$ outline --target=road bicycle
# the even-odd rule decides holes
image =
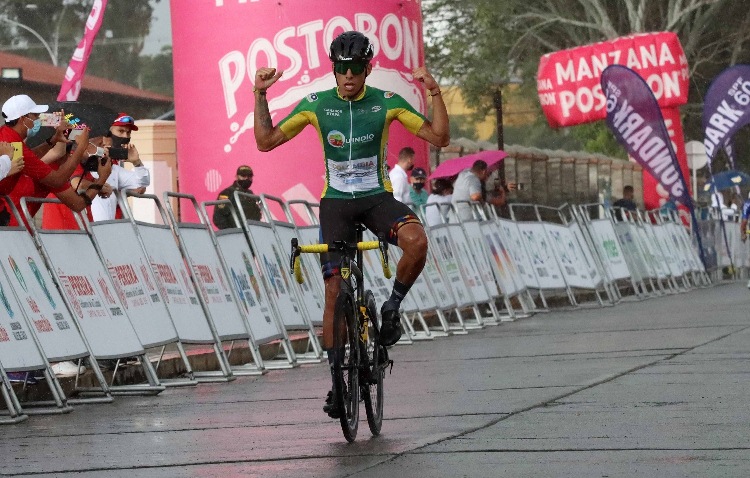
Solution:
[[[359,422],[359,401],[364,401],[368,425],[373,435],[379,435],[383,417],[383,382],[386,369],[394,363],[389,359],[387,349],[379,344],[379,331],[378,310],[374,295],[371,290],[365,290],[363,267],[363,251],[378,249],[385,278],[391,278],[388,256],[387,242],[381,238],[377,241],[363,241],[364,226],[359,223],[356,227],[356,242],[335,241],[329,244],[300,245],[295,237],[291,242],[292,248],[290,266],[299,284],[304,281],[299,258],[301,253],[316,253],[337,252],[341,254],[341,287],[335,304],[334,327],[333,388],[333,399],[340,412],[340,422],[344,436],[349,443],[356,439]]]

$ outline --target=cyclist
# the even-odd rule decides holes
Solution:
[[[355,225],[358,221],[379,236],[384,235],[388,241],[402,248],[404,253],[397,266],[396,278],[390,298],[381,307],[382,323],[379,342],[386,346],[395,344],[402,335],[399,312],[400,304],[424,267],[428,244],[423,225],[411,209],[394,198],[387,170],[386,155],[389,125],[394,119],[400,122],[412,133],[440,148],[449,144],[449,124],[447,111],[438,84],[425,67],[416,68],[412,73],[415,80],[423,83],[433,101],[433,120],[429,121],[398,94],[365,85],[367,76],[372,72],[373,46],[364,34],[349,30],[335,38],[331,44],[329,56],[336,81],[335,88],[306,96],[287,117],[274,126],[269,111],[266,92],[282,75],[283,71],[265,67],[258,70],[255,77],[254,133],[259,151],[269,151],[292,139],[308,124],[313,124],[321,138],[325,160],[326,179],[320,203],[321,240],[325,243],[341,240],[353,243],[355,236]],[[341,281],[339,267],[340,255],[330,253],[320,257],[325,284],[325,303],[323,321],[323,348],[327,351],[329,362],[333,360],[333,326],[334,308]],[[334,419],[341,413],[333,407],[330,393],[324,409]]]

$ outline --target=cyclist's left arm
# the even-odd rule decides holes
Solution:
[[[413,76],[415,80],[423,83],[428,95],[432,98],[433,114],[432,121],[426,120],[417,133],[418,137],[425,140],[438,147],[443,147],[448,146],[450,141],[449,120],[446,105],[445,105],[439,85],[425,67],[419,67],[413,71]]]

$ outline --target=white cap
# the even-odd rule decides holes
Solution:
[[[2,107],[3,118],[4,117],[6,121],[12,121],[30,113],[42,113],[48,111],[49,105],[38,105],[27,95],[15,95],[7,100]]]

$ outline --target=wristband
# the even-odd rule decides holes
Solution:
[[[79,193],[79,195],[84,201],[87,206],[91,206],[93,201],[90,197],[89,198],[85,192],[81,192],[83,193]]]
[[[267,90],[265,89],[260,89],[256,87],[254,87],[253,90],[253,92],[257,92],[258,93],[262,96],[265,96]]]
[[[104,185],[93,183],[87,187],[87,190],[92,189],[96,190],[97,191],[101,191]]]
[[[433,97],[434,96],[440,95],[441,94],[441,90],[439,88],[436,94],[435,92],[434,95],[431,91],[429,94],[429,96]]]

